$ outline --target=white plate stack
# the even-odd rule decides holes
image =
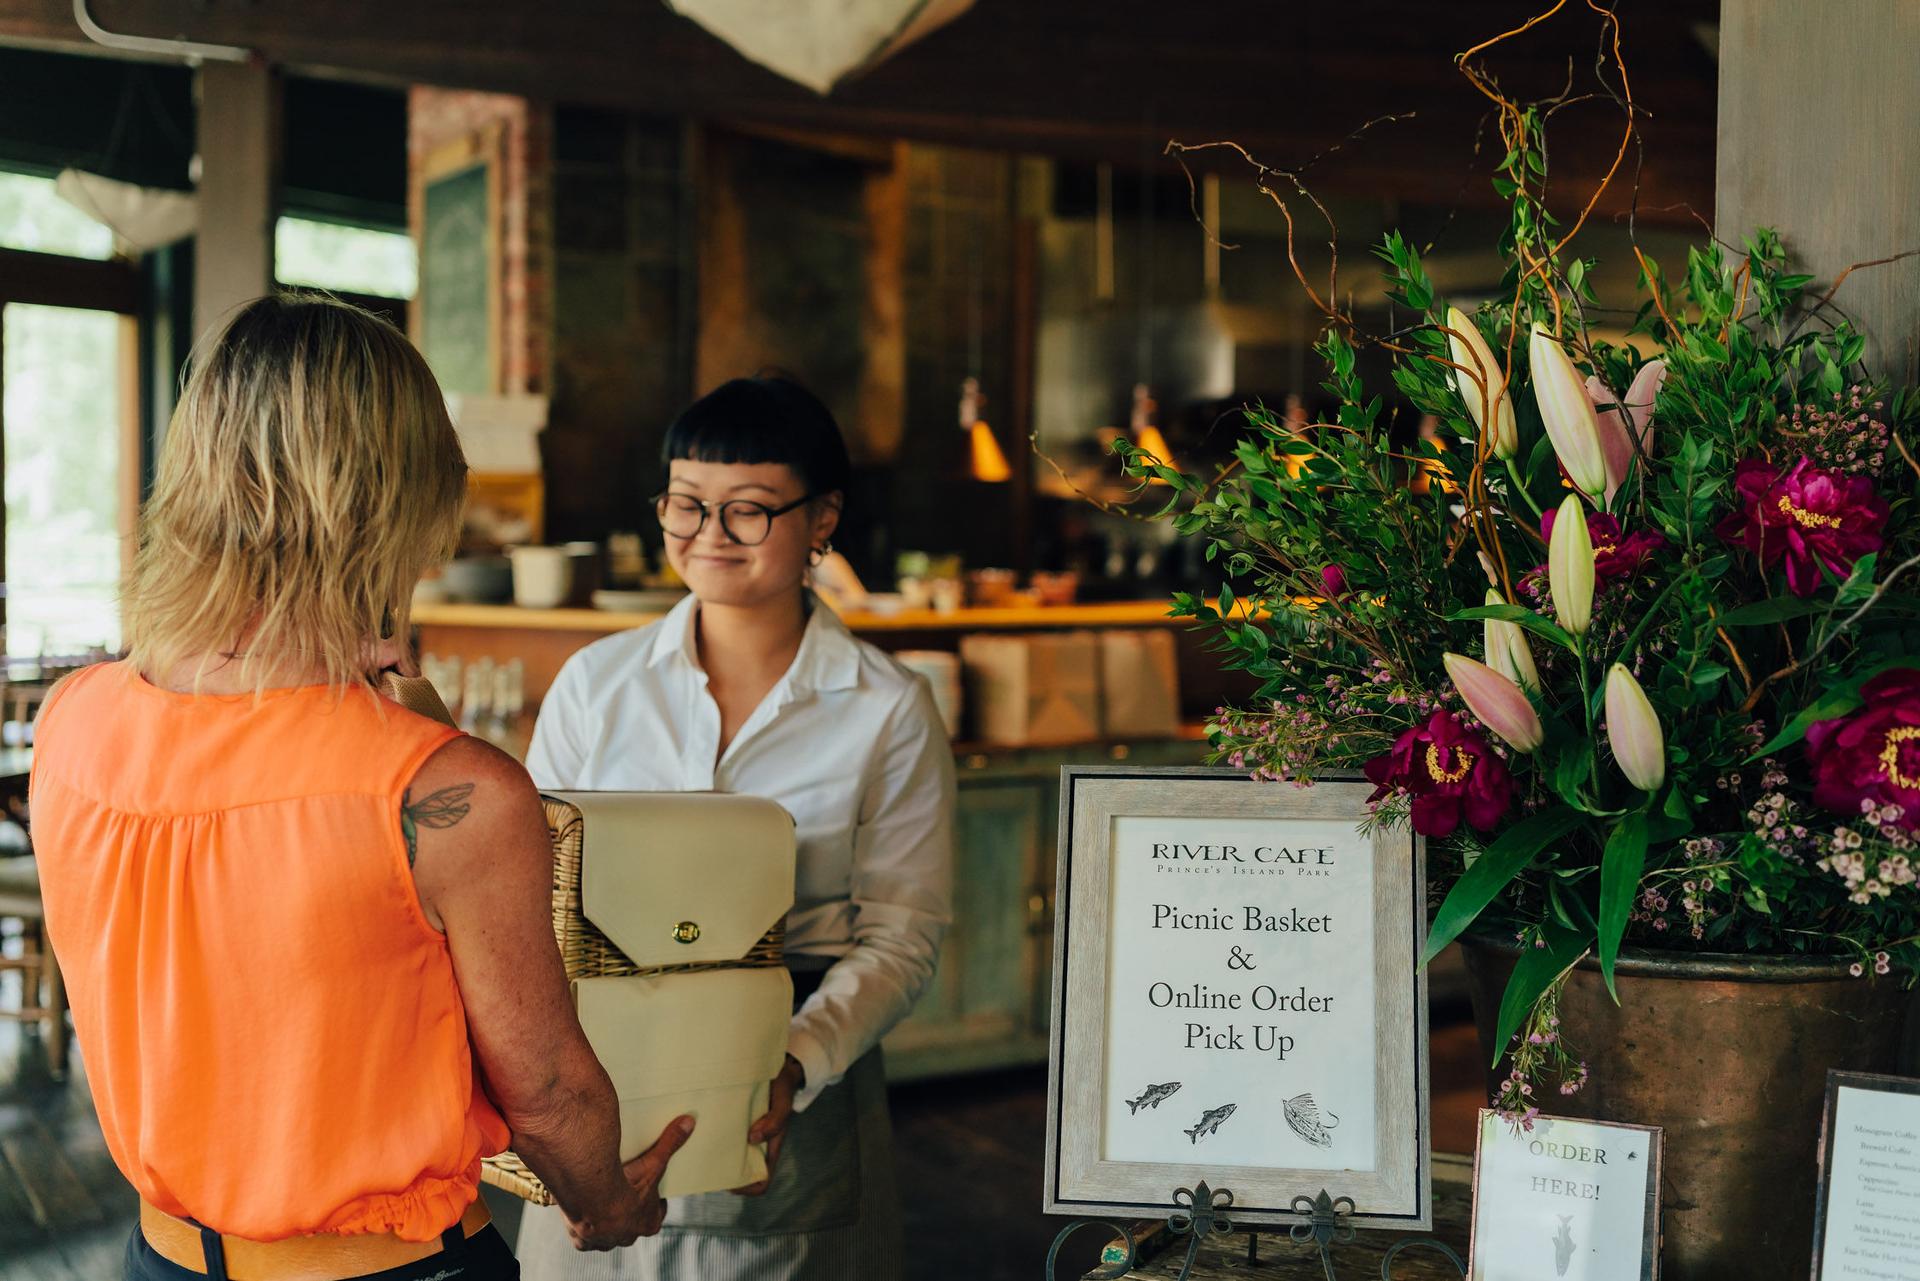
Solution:
[[[936,706],[951,738],[959,737],[963,707],[962,669],[958,655],[952,652],[932,650],[907,650],[895,653],[893,657],[903,666],[921,676],[929,683]]]

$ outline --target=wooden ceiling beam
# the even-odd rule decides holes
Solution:
[[[758,67],[661,4],[640,0],[580,0],[533,6],[518,0],[257,0],[92,0],[94,15],[108,30],[244,45],[293,70],[349,75],[390,84],[421,82],[510,92],[571,103],[850,135],[892,136],[1140,165],[1167,140],[1238,139],[1271,163],[1299,164],[1377,115],[1412,110],[1415,119],[1377,129],[1315,172],[1324,189],[1428,200],[1458,189],[1486,103],[1454,68],[1451,53],[1472,34],[1512,25],[1512,0],[1456,0],[1441,13],[1424,0],[1362,0],[1294,12],[1265,0],[1216,0],[1179,6],[1159,0],[981,0],[959,20],[823,99]],[[1649,112],[1642,204],[1711,206],[1716,89],[1712,60],[1691,29],[1717,15],[1717,0],[1625,0],[1626,47],[1637,99]],[[1512,93],[1551,93],[1592,64],[1595,24],[1565,16],[1499,50],[1491,65]],[[1556,147],[1556,171],[1566,189],[1591,187],[1612,160],[1614,125],[1599,103],[1566,120]],[[66,0],[0,0],[0,40],[64,41],[83,49]],[[1466,183],[1469,203],[1492,201],[1484,179]]]

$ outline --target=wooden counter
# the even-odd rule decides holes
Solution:
[[[947,613],[926,610],[907,610],[890,613],[852,612],[842,615],[851,630],[859,634],[922,631],[1045,630],[1049,629],[1125,627],[1175,624],[1190,625],[1186,620],[1169,617],[1170,604],[1163,599],[1041,607],[967,608]],[[420,627],[476,627],[540,631],[567,631],[606,634],[643,626],[665,616],[660,613],[637,613],[586,608],[528,609],[512,605],[447,604],[421,604],[413,610],[413,622]]]
[[[1184,719],[1203,720],[1220,704],[1240,701],[1253,687],[1243,676],[1221,672],[1217,658],[1203,647],[1209,633],[1196,630],[1190,620],[1168,616],[1169,602],[1163,599],[1045,607],[967,608],[945,614],[921,609],[887,614],[849,612],[842,617],[854,633],[885,650],[957,649],[959,637],[967,633],[1158,627],[1172,628],[1176,638]],[[421,604],[412,611],[418,651],[463,659],[522,660],[528,703],[537,706],[568,657],[587,644],[611,634],[646,626],[665,615],[575,608],[537,610],[508,605]]]

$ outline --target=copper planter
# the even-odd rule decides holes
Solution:
[[[1617,966],[1620,1005],[1614,1005],[1590,956],[1568,980],[1559,1017],[1568,1046],[1591,1067],[1590,1084],[1571,1098],[1550,1094],[1541,1107],[1549,1113],[1659,1125],[1664,1129],[1662,1281],[1748,1281],[1809,1276],[1819,1131],[1826,1074],[1830,1068],[1891,1072],[1899,1066],[1904,1018],[1913,998],[1895,980],[1851,978],[1845,961],[1627,951]],[[1511,944],[1463,939],[1482,1051],[1491,1060],[1495,1016],[1517,951]],[[1489,1073],[1489,1089],[1506,1074],[1504,1067]]]

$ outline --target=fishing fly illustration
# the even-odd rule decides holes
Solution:
[[[1326,1122],[1322,1122],[1317,1104],[1310,1093],[1304,1093],[1283,1101],[1283,1115],[1291,1129],[1304,1140],[1318,1147],[1329,1148],[1333,1141],[1329,1131],[1337,1127],[1340,1121],[1336,1114],[1328,1113]]]

